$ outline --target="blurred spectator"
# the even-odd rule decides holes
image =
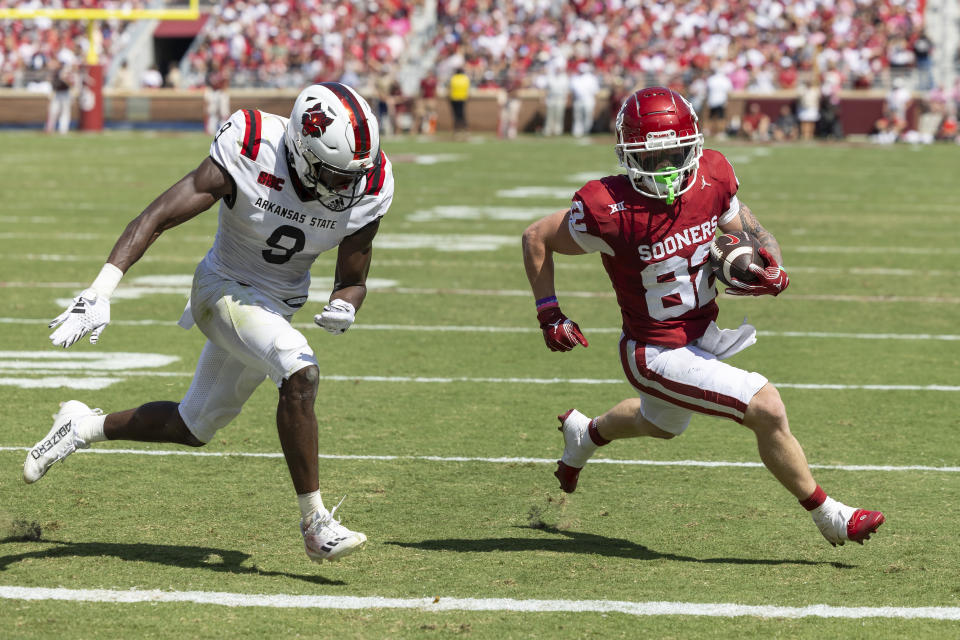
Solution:
[[[839,95],[831,95],[823,91],[820,100],[819,109],[820,117],[815,126],[815,133],[817,137],[824,138],[843,139],[843,131],[840,116],[840,104]]]
[[[452,113],[454,134],[462,134],[466,132],[468,127],[465,112],[467,101],[469,97],[470,87],[470,79],[465,73],[463,68],[458,68],[455,74],[450,78],[448,95]]]
[[[781,142],[786,141],[793,141],[797,139],[799,135],[799,125],[791,107],[789,104],[785,104],[780,107],[778,118],[772,124],[771,128],[774,140]]]
[[[873,130],[870,135],[870,140],[879,144],[891,144],[899,140],[902,133],[906,126],[906,122],[900,120],[885,107],[884,113],[874,124]]]
[[[138,88],[132,74],[126,61],[124,60],[115,74],[113,78],[112,85],[113,88],[125,91],[132,91]]]
[[[932,43],[925,33],[921,32],[914,40],[912,45],[914,54],[916,67],[918,74],[918,83],[917,88],[922,91],[928,91],[933,87],[932,64],[931,56],[933,47]]]
[[[502,138],[513,139],[517,137],[520,110],[521,106],[520,91],[523,86],[523,72],[511,63],[506,69],[501,80],[501,85],[498,99],[500,106],[498,125],[498,136]]]
[[[381,134],[388,136],[393,134],[396,129],[396,101],[394,91],[395,80],[392,73],[387,69],[383,69],[374,82],[377,98],[376,103],[377,115],[380,125]]]
[[[798,74],[793,61],[790,57],[785,56],[780,59],[780,69],[777,77],[779,88],[784,89],[792,89],[796,87],[798,79]]]
[[[731,81],[718,65],[706,80],[706,104],[708,112],[706,135],[722,135],[726,127],[726,110],[729,94],[733,89]]]
[[[805,80],[800,83],[797,104],[797,118],[800,124],[800,139],[806,141],[813,140],[816,128],[816,124],[820,118],[820,102],[821,94],[818,86]]]
[[[61,134],[66,134],[69,130],[72,104],[71,91],[74,80],[74,75],[72,69],[59,60],[54,59],[50,64],[50,82],[51,92],[45,129],[46,133],[51,133],[55,130]]]
[[[740,131],[743,136],[749,140],[762,142],[770,139],[770,118],[761,111],[760,103],[755,102],[750,102],[747,108],[747,113],[742,117]]]
[[[155,65],[150,65],[143,73],[141,77],[141,87],[149,89],[161,88],[163,85],[163,77]]]
[[[596,104],[596,95],[600,88],[598,77],[593,72],[589,63],[582,62],[577,65],[577,73],[571,78],[570,85],[572,96],[573,117],[572,132],[575,137],[581,137],[590,134],[593,128],[594,116]]]
[[[542,79],[541,87],[544,91],[546,110],[543,132],[544,136],[557,136],[563,134],[565,116],[570,88],[570,79],[566,71],[566,64],[561,58],[551,62],[547,67]]]
[[[695,113],[702,115],[706,115],[706,102],[707,90],[706,75],[702,72],[697,72],[689,85],[687,96],[689,100],[694,108]]]
[[[229,118],[231,114],[229,90],[230,78],[229,70],[223,63],[215,63],[207,75],[204,93],[204,100],[206,119],[205,125],[207,134],[214,135]]]
[[[408,134],[413,130],[414,123],[414,119],[411,101],[403,92],[398,80],[394,77],[389,89],[389,92],[393,109],[393,121],[395,133]]]
[[[895,119],[906,122],[907,117],[907,111],[911,101],[912,93],[908,87],[905,79],[897,77],[893,80],[891,88],[886,97],[886,107]]]
[[[943,118],[936,137],[937,141],[954,141],[960,143],[960,134],[958,134],[958,123],[956,117],[948,112]]]
[[[944,114],[942,108],[937,108],[936,105],[924,100],[920,100],[917,106],[917,125],[915,130],[908,130],[904,132],[903,139],[905,142],[926,144],[930,144],[936,140],[941,130]]]
[[[429,72],[424,75],[420,82],[420,91],[417,109],[417,129],[418,133],[428,135],[433,135],[436,131],[438,113],[437,96],[437,90],[438,84],[437,77],[433,72]]]
[[[180,71],[178,63],[174,62],[168,63],[167,72],[164,81],[164,86],[168,88],[177,89],[182,88],[182,75]]]

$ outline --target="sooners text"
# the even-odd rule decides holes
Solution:
[[[641,259],[648,262],[658,261],[679,251],[689,245],[698,245],[711,240],[715,234],[718,222],[717,216],[713,216],[710,220],[698,225],[685,229],[651,245],[641,245],[637,247]]]

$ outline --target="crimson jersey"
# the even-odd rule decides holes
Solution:
[[[713,274],[708,264],[709,248],[718,225],[732,220],[740,210],[736,195],[739,183],[731,165],[721,153],[707,149],[703,153],[693,187],[669,205],[663,200],[646,197],[635,191],[626,175],[611,176],[589,182],[576,192],[570,209],[569,226],[572,236],[585,251],[599,251],[621,309],[624,333],[629,339],[676,349],[698,339],[718,314]]]

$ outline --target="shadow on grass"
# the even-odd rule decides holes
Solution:
[[[346,585],[343,581],[327,579],[321,576],[262,570],[253,565],[242,566],[251,556],[243,552],[208,547],[135,543],[126,544],[98,542],[73,542],[43,539],[35,540],[25,540],[21,537],[10,537],[0,540],[0,544],[18,543],[52,545],[56,546],[18,554],[0,555],[0,571],[4,571],[11,565],[25,560],[94,557],[112,557],[129,562],[148,562],[186,569],[199,569],[241,575],[290,578],[321,585]]]
[[[397,546],[432,551],[483,552],[505,552],[546,551],[566,553],[595,554],[603,556],[642,560],[667,560],[711,564],[756,565],[792,565],[811,566],[826,565],[841,569],[849,569],[855,566],[839,562],[826,562],[797,559],[725,558],[702,558],[658,552],[628,540],[608,537],[595,534],[563,530],[551,525],[517,526],[518,529],[539,531],[559,537],[548,538],[508,537],[474,539],[456,538],[407,542],[390,541],[385,543]]]

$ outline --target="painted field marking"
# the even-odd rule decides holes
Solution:
[[[960,274],[958,270],[893,268],[881,267],[821,267],[790,264],[790,273],[869,275],[899,277],[956,277]],[[34,253],[26,254],[5,254],[7,259],[21,262],[34,261],[57,262],[89,262],[99,265],[103,260],[103,254],[91,255]],[[433,260],[386,258],[376,258],[377,267],[419,267],[460,268],[464,265],[462,261],[437,259]],[[203,252],[196,256],[170,255],[146,255],[137,262],[170,263],[183,263],[196,264],[203,258]],[[594,261],[583,261],[575,262],[566,260],[555,262],[554,269],[597,272],[598,266]],[[475,268],[503,269],[517,266],[514,261],[497,260],[482,261],[470,260],[470,267]],[[325,266],[333,268],[334,261],[327,262],[322,255],[313,266],[322,270]]]
[[[960,297],[948,296],[841,295],[825,294],[796,294],[786,293],[779,298],[793,301],[820,301],[865,303],[960,304]],[[371,279],[368,283],[369,287],[377,286],[379,293],[409,295],[450,295],[512,297],[531,297],[528,289],[480,289],[424,287],[418,288],[393,286],[397,281]],[[185,284],[175,286],[119,287],[113,296],[117,299],[141,297],[148,294],[171,294],[187,296],[188,288]],[[66,289],[78,292],[90,284],[85,282],[46,282],[0,281],[0,288]],[[613,291],[566,291],[561,294],[566,298],[609,299],[615,298]],[[314,282],[317,286],[311,288],[310,300],[322,302],[327,300],[329,292],[316,289],[326,279],[318,278]],[[164,277],[178,280],[189,276],[153,276],[148,278]],[[69,298],[57,298],[57,304],[69,303]],[[721,292],[718,297],[730,299],[734,297]],[[475,241],[482,243],[484,237],[476,236]],[[747,301],[753,298],[748,296],[738,298]]]
[[[439,456],[421,455],[319,454],[317,458],[327,460],[376,461],[422,461],[446,463],[450,462],[459,463],[468,462],[498,464],[526,464],[555,465],[557,458]],[[94,448],[79,450],[75,454],[131,455],[154,456],[182,456],[204,458],[225,458],[229,457],[283,459],[282,452],[214,452],[191,449],[162,450],[114,449]],[[590,464],[606,464],[624,466],[727,468],[765,468],[761,462],[679,460],[644,460],[601,458],[591,458]],[[898,465],[840,465],[810,464],[810,469],[846,471],[887,472],[908,472],[919,471],[945,473],[960,473],[960,466]],[[0,451],[28,452],[31,447],[9,446],[0,446]]]
[[[521,384],[544,385],[564,384],[585,385],[628,385],[625,379],[566,378],[477,377],[455,376],[385,376],[363,375],[321,375],[317,377],[320,381],[343,382],[404,383],[431,384],[453,384],[457,383],[478,384]],[[807,383],[793,383],[771,382],[779,389],[826,390],[911,391],[960,392],[960,386],[952,385],[906,385]],[[111,383],[132,377],[193,377],[193,372],[114,371],[112,373],[119,378]],[[5,369],[0,362],[0,374],[18,374],[29,373],[41,375],[62,372],[57,370],[33,369],[27,371],[12,369]],[[7,380],[11,386],[20,386],[21,381],[29,381],[29,378],[0,378],[0,384]],[[83,378],[64,378],[66,387]]]
[[[100,390],[125,380],[127,376],[146,373],[135,369],[161,368],[179,361],[180,357],[162,354],[100,351],[89,352],[77,351],[68,352],[60,348],[41,351],[0,351],[0,375],[5,374],[10,377],[0,377],[0,386],[14,387],[25,389],[67,388],[85,390]],[[28,377],[39,375],[45,377]]]
[[[816,339],[856,339],[873,340],[960,341],[960,334],[888,333],[803,332],[799,331],[768,331],[760,330],[758,336],[763,337],[811,338]],[[361,322],[352,325],[351,330],[394,331],[403,331],[433,333],[461,332],[466,333],[502,333],[539,334],[541,329],[534,327],[511,327],[455,325],[366,324]],[[111,325],[122,326],[156,326],[173,327],[178,326],[175,320],[158,320],[154,319],[128,320],[111,320]],[[0,317],[0,324],[45,325],[50,319]],[[594,327],[589,329],[589,333],[608,334],[619,334],[622,330],[617,327]],[[312,329],[317,326],[313,322],[297,322],[292,325],[299,329]]]
[[[375,596],[356,596],[257,594],[199,591],[81,589],[0,586],[0,597],[7,599],[113,603],[192,603],[233,607],[358,610],[369,609],[413,609],[425,612],[484,611],[535,613],[548,612],[594,613],[620,613],[636,616],[682,615],[687,616],[785,618],[833,618],[856,619],[872,618],[960,620],[960,607],[843,607],[821,604],[793,607],[770,605],[746,605],[734,603],[638,602],[606,600],[540,600],[536,599],[431,597],[425,598],[391,598]]]
[[[491,251],[507,246],[520,247],[520,234],[512,235],[489,234],[479,235],[471,234],[385,233],[376,235],[375,245],[377,249],[392,249],[431,248],[440,251]],[[802,245],[789,247],[789,252],[806,253],[888,254],[921,255],[960,255],[960,247],[904,246],[872,246]],[[52,240],[116,240],[116,233],[66,232],[0,232],[0,240],[34,240],[46,242]],[[215,233],[206,234],[178,235],[176,241],[181,242],[201,242],[211,244]],[[533,187],[504,191],[512,191],[541,194],[548,197],[554,190],[549,187]],[[476,238],[483,238],[477,243]]]

